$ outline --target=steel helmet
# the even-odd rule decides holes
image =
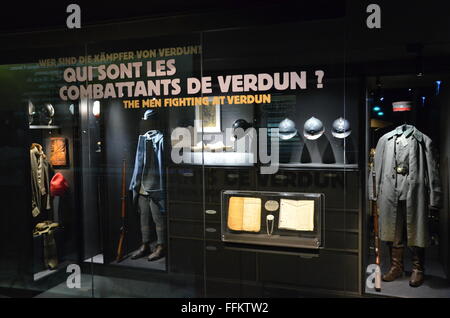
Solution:
[[[237,119],[232,125],[232,132],[233,136],[231,136],[235,139],[238,139],[242,137],[243,136],[237,136],[237,129],[241,128],[244,132],[249,128],[253,126],[245,120],[243,119]]]
[[[53,119],[55,112],[54,107],[49,103],[45,103],[44,106],[43,111],[43,115],[44,119],[46,122],[46,124],[51,125],[53,121]]]
[[[340,117],[333,122],[332,127],[332,135],[337,138],[344,138],[348,137],[351,133],[351,130],[349,121],[341,117]]]
[[[307,139],[311,140],[315,140],[321,137],[323,134],[325,130],[322,121],[314,117],[312,117],[306,121],[304,125],[304,135]]]
[[[35,117],[36,113],[35,107],[31,101],[30,99],[28,102],[28,108],[29,122],[30,126],[34,120],[34,115]]]
[[[156,111],[151,109],[150,110],[146,110],[144,113],[142,120],[147,120],[151,117],[155,115],[156,115]]]
[[[288,140],[292,138],[297,135],[297,130],[294,121],[288,118],[285,118],[284,120],[280,122],[279,127],[279,138],[282,140]]]

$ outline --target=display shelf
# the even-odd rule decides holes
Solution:
[[[50,129],[48,130],[53,129],[60,129],[61,127],[57,125],[31,125],[30,124],[29,129]]]
[[[270,247],[258,245],[244,244],[240,243],[226,242],[224,246],[225,249],[246,252],[254,252],[270,254],[292,255],[310,259],[311,258],[315,258],[319,257],[320,249],[309,249],[299,250],[298,248],[286,247],[280,247],[278,246]]]
[[[284,168],[304,168],[322,170],[355,170],[359,169],[358,164],[328,164],[306,163],[281,163],[280,162],[279,167]]]
[[[230,152],[184,152],[183,155],[183,163],[193,165],[218,166],[254,166],[254,158],[252,153]]]

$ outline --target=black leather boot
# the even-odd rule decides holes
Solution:
[[[382,276],[382,280],[388,282],[394,281],[395,280],[403,275],[404,268],[403,265],[403,255],[404,249],[403,247],[401,248],[390,246],[391,264],[390,270],[385,274]]]
[[[418,287],[422,285],[424,281],[424,269],[425,253],[425,249],[423,248],[417,247],[413,247],[411,248],[412,252],[412,273],[410,278],[409,285],[412,287]]]
[[[148,243],[143,243],[139,249],[135,252],[133,254],[131,257],[133,260],[147,256],[150,252],[150,247]]]
[[[149,261],[154,261],[159,259],[165,256],[165,253],[163,245],[159,244],[158,244],[155,249],[153,253],[149,255],[148,260]]]

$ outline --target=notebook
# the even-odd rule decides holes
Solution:
[[[231,197],[229,201],[228,216],[228,229],[236,231],[259,232],[261,229],[261,199],[252,197]]]

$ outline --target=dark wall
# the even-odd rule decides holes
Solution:
[[[0,101],[1,123],[0,127],[1,141],[0,148],[5,157],[0,163],[2,171],[0,179],[0,183],[2,206],[0,216],[0,287],[7,287],[24,288],[29,284],[32,278],[32,261],[30,257],[32,252],[31,221],[31,209],[30,168],[27,112],[25,104],[20,103],[23,78],[18,77],[9,72],[0,72],[0,93],[2,97]]]
[[[272,14],[276,12],[283,12],[287,16],[304,19],[332,17],[344,12],[344,1],[330,1],[322,0],[313,2],[307,1],[280,1],[283,3],[275,3],[271,0],[248,0],[244,2],[236,0],[220,1],[194,0],[190,1],[178,0],[167,1],[159,0],[154,0],[146,5],[139,1],[129,1],[126,6],[121,3],[110,3],[87,1],[77,1],[81,8],[82,18],[82,25],[105,24],[117,21],[140,19],[148,17],[154,17],[193,14],[205,14],[216,11],[255,10]],[[0,32],[20,32],[40,29],[65,28],[67,15],[66,8],[72,1],[60,1],[56,3],[49,1],[43,1],[39,3],[29,3],[25,6],[14,3],[10,3],[7,10],[2,10],[0,14]],[[281,8],[290,8],[293,10],[280,11]],[[15,18],[20,15],[20,19]]]
[[[450,89],[447,83],[445,84],[438,102],[441,111],[440,126],[441,127],[440,132],[441,137],[440,148],[440,164],[441,180],[443,188],[443,193],[444,197],[443,204],[444,204],[439,216],[440,220],[440,240],[442,241],[440,252],[441,257],[447,277],[450,277],[450,256],[449,252],[450,226],[450,169],[450,164],[449,160],[450,154],[450,126],[448,123],[450,119],[450,113],[449,109],[450,105]]]

